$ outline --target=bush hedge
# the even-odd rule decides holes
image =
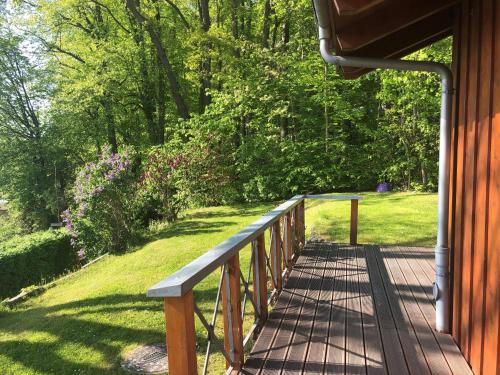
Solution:
[[[65,230],[49,230],[20,237],[16,237],[0,245],[0,298],[3,298],[15,295],[21,288],[48,280],[63,273],[68,270],[76,267],[78,263],[78,259],[76,254],[70,243],[70,234]]]

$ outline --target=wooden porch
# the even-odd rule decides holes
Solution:
[[[209,371],[211,354],[215,348],[224,356],[228,374],[413,374],[449,374],[466,375],[473,373],[450,335],[435,332],[435,308],[432,285],[435,275],[433,249],[425,248],[357,244],[358,203],[362,196],[333,196],[301,195],[293,197],[148,290],[149,297],[164,297],[166,324],[169,373],[175,375],[223,373],[222,369]],[[351,200],[350,245],[314,240],[306,241],[305,199]],[[211,320],[198,305],[192,288],[212,273],[221,274]],[[240,253],[244,248],[251,257],[248,268],[240,262]],[[204,328],[208,344],[197,346]],[[222,332],[217,330],[218,315],[222,317]],[[199,323],[197,332],[195,316]]]
[[[285,285],[240,373],[245,374],[462,374],[473,374],[450,335],[435,333],[434,326],[435,313],[432,286],[434,274],[433,250],[426,248],[364,245],[360,246],[342,245],[326,242],[309,242],[302,250],[291,272]]]

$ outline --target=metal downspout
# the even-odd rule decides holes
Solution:
[[[449,265],[450,253],[448,241],[449,178],[449,163],[451,128],[451,115],[453,91],[453,80],[451,71],[446,65],[433,62],[428,62],[374,58],[349,57],[335,56],[331,52],[332,35],[330,21],[330,0],[313,0],[319,29],[320,49],[321,55],[326,62],[335,65],[361,68],[382,69],[392,69],[410,71],[421,71],[437,73],[440,77],[442,90],[441,99],[439,157],[438,208],[437,243],[435,249],[435,263],[436,271],[434,289],[434,297],[436,301],[436,331],[450,333],[450,302]]]

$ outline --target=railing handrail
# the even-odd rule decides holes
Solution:
[[[191,290],[197,284],[219,267],[224,265],[228,260],[243,248],[254,240],[262,233],[283,216],[292,209],[298,205],[307,197],[311,198],[314,196],[296,195],[263,216],[237,233],[208,251],[182,268],[150,288],[147,292],[147,297],[181,297]],[[316,196],[318,198],[327,196]],[[349,199],[357,199],[355,198],[349,197]]]
[[[336,200],[341,200],[339,201],[347,200],[351,200],[349,201],[356,200],[362,200],[363,198],[362,196],[358,196],[356,195],[352,196],[346,195],[313,195],[307,194],[309,195],[304,195],[304,199],[319,199]]]

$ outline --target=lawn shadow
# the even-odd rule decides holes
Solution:
[[[21,336],[17,339],[0,341],[0,352],[11,360],[35,371],[47,374],[79,373],[94,374],[108,374],[112,372],[121,373],[119,365],[122,349],[128,345],[155,342],[163,336],[163,332],[148,328],[137,328],[109,323],[113,315],[135,311],[152,311],[161,314],[162,308],[161,304],[149,299],[145,295],[135,294],[117,294],[80,300],[46,307],[22,308],[0,312],[0,334]],[[100,358],[99,362],[104,363],[105,367],[100,367],[94,363],[87,363],[76,360],[80,356],[75,352],[75,361],[60,354],[62,349],[69,344],[75,344],[89,350],[95,351]],[[35,333],[45,333],[55,338],[38,342],[29,341],[21,337]],[[94,320],[97,314],[110,319]]]
[[[9,311],[0,311],[0,336],[15,336],[15,338],[0,341],[0,353],[12,361],[39,373],[59,375],[72,373],[95,374],[125,373],[120,366],[124,348],[150,343],[164,342],[165,336],[162,299],[147,298],[145,294],[116,294],[68,302],[46,307],[24,308],[20,307]],[[142,328],[113,323],[113,317],[132,312],[145,312],[149,320],[152,315],[161,322],[160,328],[156,329],[147,324],[150,328]],[[206,316],[210,316],[217,294],[217,288],[210,287],[196,292],[196,301]],[[76,352],[74,358],[62,353],[66,345],[75,345],[86,351],[93,351],[95,359],[84,354],[82,356],[87,362],[80,360],[80,354]],[[26,339],[36,333],[45,333],[51,338],[34,341]],[[206,346],[206,333],[197,331],[197,341],[202,347]]]
[[[151,233],[140,235],[136,238],[133,244],[133,248],[129,252],[136,251],[149,242],[164,239],[180,236],[186,236],[221,232],[226,227],[237,224],[234,220],[223,220],[215,221],[210,219],[220,218],[222,219],[227,218],[257,216],[265,214],[268,210],[267,208],[255,209],[255,205],[249,204],[241,204],[243,205],[230,206],[230,210],[212,210],[205,212],[200,212],[188,213],[177,221],[172,223],[156,233]]]

